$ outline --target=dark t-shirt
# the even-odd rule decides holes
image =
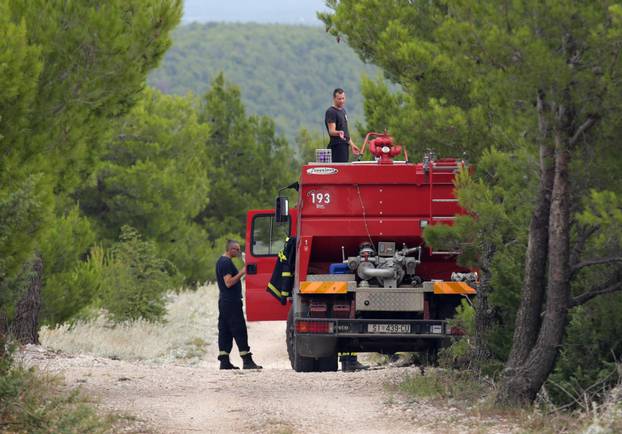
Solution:
[[[349,134],[347,119],[347,114],[345,109],[338,109],[332,106],[326,110],[325,117],[325,125],[328,132],[328,123],[336,123],[336,131],[343,131],[345,135],[343,140],[337,136],[330,136],[329,148],[333,149],[334,148],[344,146],[347,148],[350,137]]]
[[[242,290],[241,283],[239,280],[236,284],[229,288],[225,285],[224,276],[228,274],[235,276],[238,272],[238,271],[230,257],[222,255],[218,260],[216,264],[216,273],[219,290],[219,299],[225,301],[239,301],[242,297]]]

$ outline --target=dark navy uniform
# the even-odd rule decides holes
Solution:
[[[238,271],[230,257],[222,255],[216,263],[216,273],[219,290],[218,344],[219,346],[219,356],[229,355],[233,344],[234,338],[239,350],[240,356],[244,356],[249,353],[250,349],[248,343],[247,329],[242,306],[242,291],[241,282],[238,282],[229,288],[224,284],[224,276],[228,274],[234,276],[238,274]]]
[[[330,136],[330,142],[327,147],[331,150],[332,158],[332,162],[349,162],[349,141],[350,139],[347,120],[347,114],[345,108],[339,109],[333,106],[332,106],[326,110],[325,117],[325,125],[328,132],[328,123],[336,123],[336,131],[344,131],[344,138],[343,139],[338,136]]]

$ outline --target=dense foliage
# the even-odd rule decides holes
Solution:
[[[165,56],[161,66],[150,74],[149,83],[165,92],[183,95],[189,92],[201,94],[207,91],[215,78],[222,72],[243,90],[243,100],[250,113],[270,116],[275,122],[278,131],[293,139],[301,127],[315,134],[324,134],[323,117],[324,112],[331,102],[331,91],[338,86],[344,88],[348,96],[347,106],[352,124],[363,119],[362,101],[359,82],[361,74],[375,75],[375,68],[363,64],[347,44],[339,43],[319,27],[286,25],[232,24],[217,23],[180,26],[173,34],[174,45]]]
[[[223,75],[219,74],[214,80],[211,88],[205,97],[200,115],[202,120],[210,127],[210,135],[207,147],[208,157],[214,168],[211,178],[211,188],[208,205],[199,214],[198,219],[207,229],[212,240],[226,232],[243,233],[245,226],[245,214],[248,209],[265,207],[272,203],[277,189],[290,184],[295,176],[296,160],[286,140],[276,135],[274,122],[266,116],[247,115],[241,100],[240,90],[225,83]]]
[[[206,232],[192,220],[209,203],[210,177],[208,166],[206,140],[209,135],[209,127],[199,122],[198,108],[200,104],[198,98],[165,96],[152,89],[146,89],[141,99],[131,112],[117,121],[105,137],[105,144],[101,158],[83,184],[77,189],[75,196],[83,213],[92,220],[105,240],[114,240],[118,237],[120,228],[124,225],[130,225],[146,238],[156,243],[159,252],[175,264],[188,281],[204,280]]]
[[[372,130],[386,124],[402,143],[411,141],[419,152],[429,146],[444,155],[466,153],[480,165],[472,179],[466,176],[458,181],[460,202],[471,213],[452,228],[427,230],[429,242],[453,242],[465,252],[463,260],[479,267],[482,275],[476,307],[475,350],[473,356],[482,367],[486,360],[506,361],[498,399],[506,404],[531,402],[559,359],[556,383],[567,382],[577,390],[590,386],[586,382],[600,380],[611,359],[620,359],[619,346],[611,334],[598,325],[587,333],[580,325],[593,323],[598,313],[618,322],[621,316],[590,300],[599,295],[620,290],[620,198],[622,191],[616,135],[622,126],[621,83],[622,9],[616,2],[549,1],[487,2],[431,2],[331,0],[327,2],[334,12],[321,15],[330,31],[344,38],[363,59],[381,66],[389,78],[400,84],[404,92],[392,93],[383,82],[366,81],[363,86],[366,118]],[[594,343],[613,352],[589,365],[583,362],[576,372],[567,365],[570,360],[581,360],[578,351]],[[561,359],[556,356],[566,334]]]
[[[93,297],[74,274],[96,241],[104,239],[105,234],[98,233],[94,223],[79,213],[74,195],[101,158],[106,136],[120,118],[126,115],[141,96],[148,70],[154,67],[170,44],[169,33],[180,19],[181,1],[112,1],[102,5],[45,1],[1,0],[0,5],[0,27],[3,43],[0,47],[0,86],[3,90],[0,100],[0,224],[2,231],[0,242],[0,283],[2,290],[2,317],[10,321],[15,314],[16,302],[27,294],[32,281],[30,260],[35,254],[43,263],[44,298],[43,311],[45,320],[52,322],[67,319]]]
[[[32,2],[0,0],[2,43],[0,47],[0,85],[3,90],[0,102],[0,331],[12,330],[21,300],[41,298],[40,323],[52,325],[90,314],[94,309],[105,308],[115,320],[142,318],[159,321],[164,315],[163,293],[169,289],[214,279],[214,262],[223,249],[225,238],[242,238],[246,209],[270,204],[277,189],[289,183],[297,163],[287,142],[277,135],[271,118],[246,114],[240,90],[217,75],[205,96],[168,96],[145,86],[148,72],[155,67],[171,43],[170,32],[180,19],[181,2],[174,0],[162,2],[107,2],[104,7],[62,2]]]

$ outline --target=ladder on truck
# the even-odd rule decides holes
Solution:
[[[463,212],[458,203],[458,199],[454,196],[454,178],[458,171],[462,169],[465,165],[464,161],[451,158],[446,159],[434,160],[430,158],[425,164],[424,168],[428,177],[429,191],[429,224],[441,223],[450,224],[456,219],[456,215]],[[456,255],[460,252],[448,251],[435,251],[429,246],[429,251],[431,255]]]

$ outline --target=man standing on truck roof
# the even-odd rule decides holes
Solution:
[[[349,161],[349,153],[348,148],[351,147],[355,155],[359,155],[360,151],[358,147],[353,143],[349,133],[347,115],[345,108],[346,95],[344,89],[338,88],[333,91],[333,105],[327,109],[325,115],[325,123],[330,139],[328,147],[331,151],[332,157],[332,162],[340,163]]]
[[[234,240],[227,240],[225,252],[218,260],[216,264],[216,273],[219,290],[219,296],[218,305],[219,309],[218,326],[218,337],[220,369],[239,369],[230,362],[229,355],[232,348],[234,338],[238,347],[239,353],[243,360],[243,369],[259,369],[263,368],[253,361],[248,342],[247,328],[242,307],[242,293],[241,280],[246,272],[246,264],[239,273],[231,259],[240,255],[240,244]]]

